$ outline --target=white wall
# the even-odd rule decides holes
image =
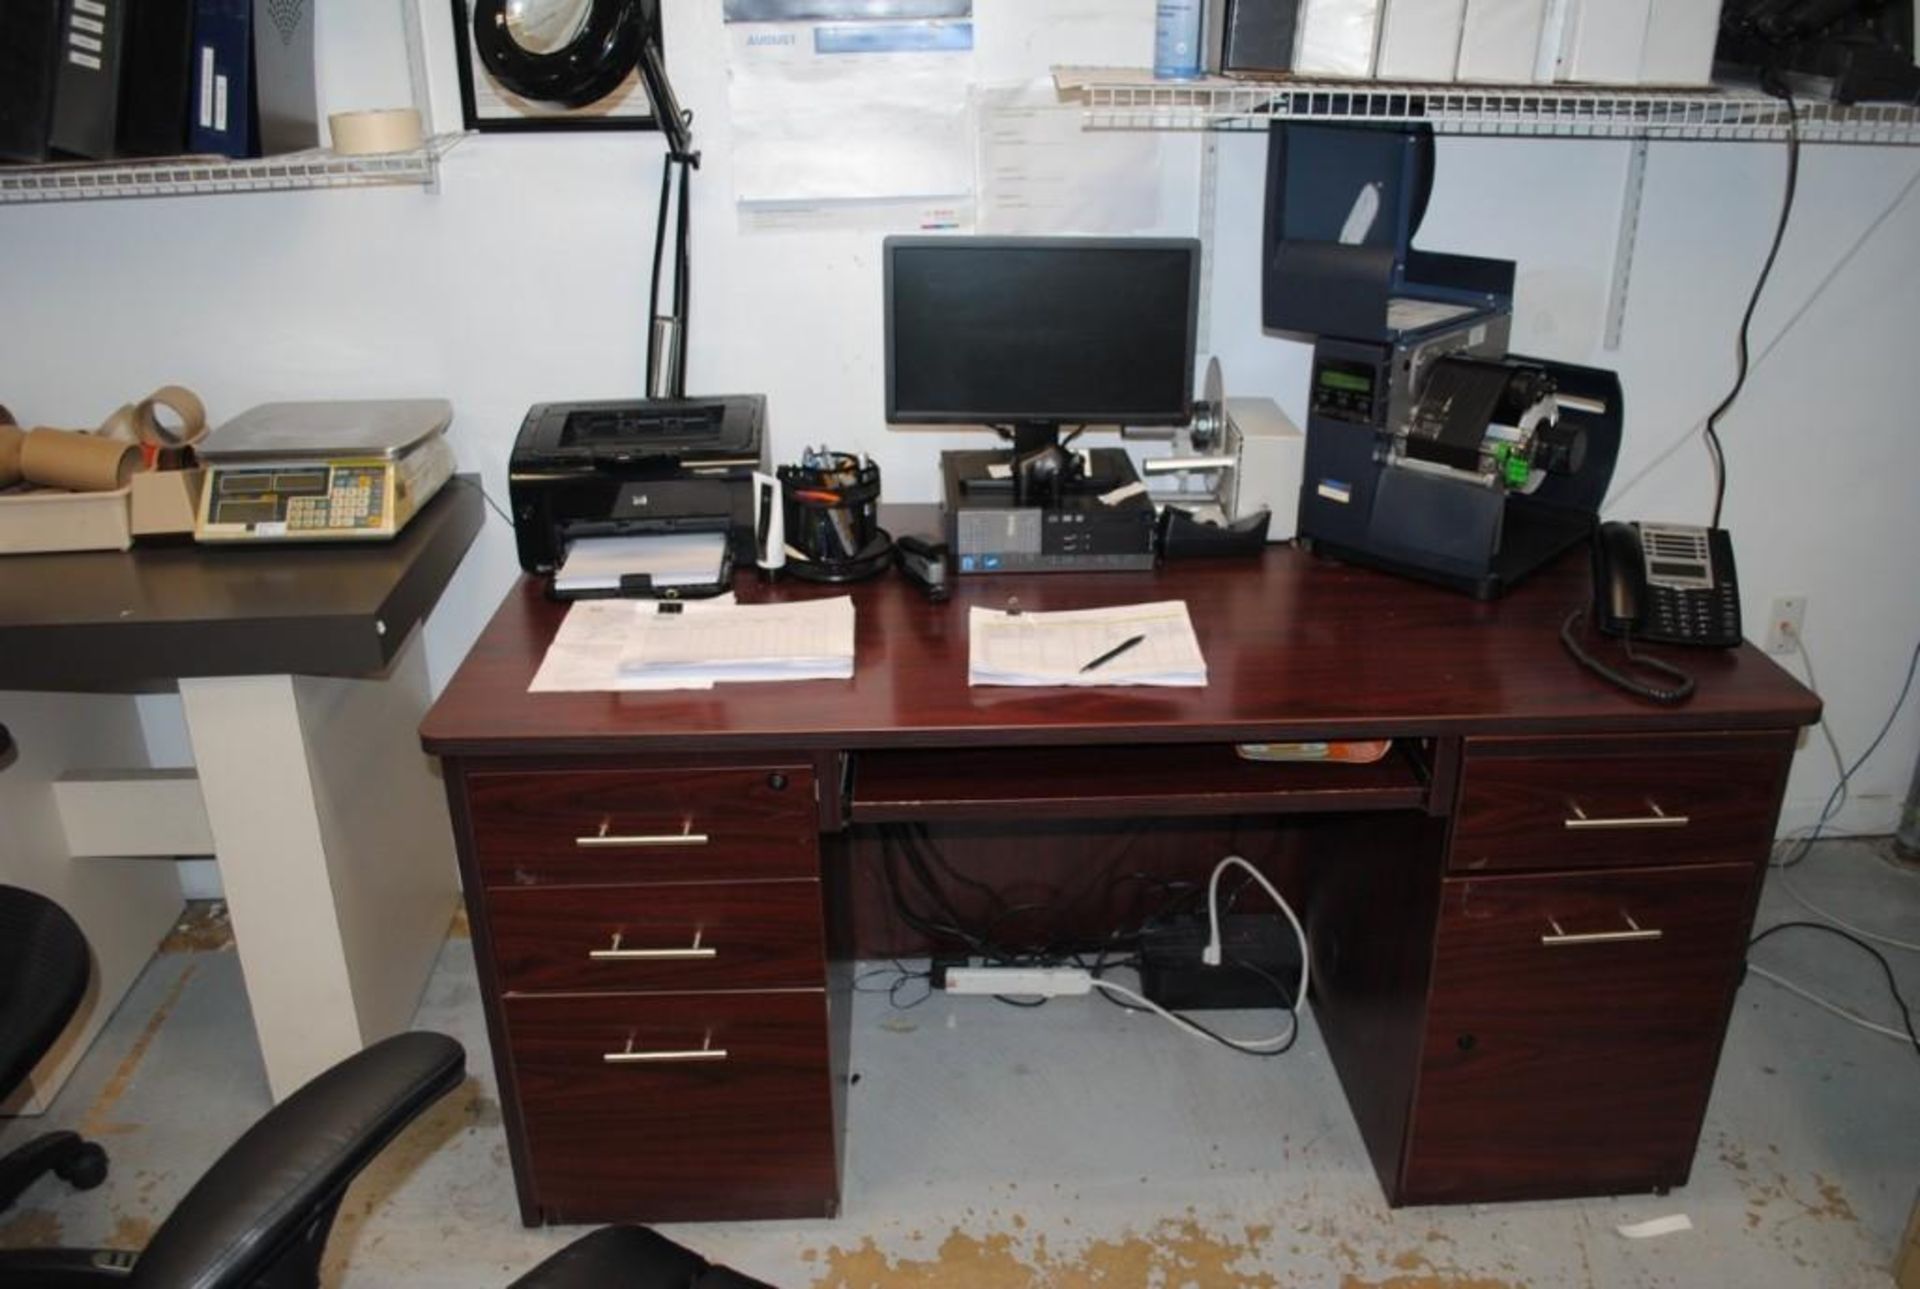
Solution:
[[[441,191],[377,190],[0,208],[0,305],[13,324],[0,356],[0,396],[23,418],[85,425],[162,381],[193,384],[220,418],[273,398],[442,394],[455,401],[455,450],[498,496],[518,419],[535,400],[637,395],[643,382],[645,298],[661,149],[656,135],[468,139],[444,164]],[[1695,441],[1631,485],[1719,399],[1731,377],[1734,328],[1777,214],[1783,149],[1773,145],[1654,145],[1624,344],[1617,354],[1599,348],[1627,147],[1623,143],[1445,141],[1423,245],[1519,260],[1516,349],[1619,368],[1627,390],[1629,426],[1612,512],[1704,522],[1710,501],[1705,452]],[[1776,594],[1808,595],[1807,633],[1842,749],[1857,755],[1883,720],[1920,627],[1920,581],[1902,568],[1920,548],[1912,423],[1920,389],[1908,309],[1920,271],[1920,199],[1907,198],[1794,322],[1724,426],[1732,474],[1726,520],[1736,537],[1751,635]],[[723,32],[713,0],[665,0],[671,68],[706,158],[695,185],[692,390],[768,394],[776,460],[820,440],[869,452],[882,464],[891,500],[931,500],[938,435],[889,432],[882,423],[877,233],[740,234],[732,206]],[[1212,333],[1232,393],[1274,395],[1297,419],[1304,405],[1305,350],[1259,333],[1257,263],[1264,143],[1258,135],[1213,136],[1220,161]],[[1808,148],[1794,224],[1754,330],[1758,352],[1799,312],[1843,254],[1920,171],[1920,151]],[[981,76],[1002,83],[1042,76],[1052,63],[1145,63],[1152,8],[1142,0],[976,0]],[[408,102],[399,0],[342,0],[322,15],[322,83],[335,108]],[[431,674],[442,683],[517,571],[506,526],[491,519],[427,628]],[[1914,703],[1856,787],[1844,827],[1889,830],[1920,744],[1920,703]],[[1199,135],[1163,148],[1160,232],[1196,232]],[[459,122],[446,3],[423,0],[432,100],[442,129]],[[1789,795],[1788,826],[1810,820],[1834,779],[1817,742],[1801,752]],[[146,700],[150,739],[163,762],[184,757],[163,700]]]

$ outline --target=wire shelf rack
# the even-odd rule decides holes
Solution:
[[[1254,82],[1215,78],[1191,82],[1158,81],[1139,69],[1061,68],[1054,73],[1060,91],[1081,103],[1087,128],[1110,130],[1263,130],[1273,121],[1423,123],[1440,135],[1727,141],[1780,141],[1788,134],[1786,104],[1756,90],[1704,89],[1700,90],[1578,86],[1507,86],[1314,81]],[[1920,108],[1904,105],[1801,102],[1797,113],[1801,138],[1805,142],[1920,146]]]
[[[421,148],[409,152],[367,156],[340,156],[322,148],[250,160],[179,158],[152,161],[0,168],[0,204],[7,204],[388,186],[437,187],[439,161],[467,136],[455,133],[432,136]]]

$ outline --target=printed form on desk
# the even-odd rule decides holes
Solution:
[[[530,692],[626,691],[709,689],[718,681],[729,682],[851,678],[854,660],[854,608],[850,597],[767,605],[739,605],[730,596],[686,602],[623,599],[582,601],[572,604],[529,687]]]
[[[1206,668],[1185,602],[1176,600],[1080,611],[1015,613],[972,607],[969,619],[969,685],[1100,686],[1134,685],[1205,687],[1207,680]]]

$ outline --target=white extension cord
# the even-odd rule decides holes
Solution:
[[[1294,1008],[1287,1031],[1266,1038],[1238,1039],[1212,1034],[1127,987],[1097,977],[1086,969],[1070,967],[953,967],[946,972],[945,991],[955,995],[1048,998],[1086,995],[1096,989],[1160,1016],[1196,1038],[1225,1045],[1249,1054],[1265,1054],[1286,1048],[1292,1042],[1298,1027],[1298,1010],[1306,1005],[1310,955],[1306,934],[1295,913],[1266,876],[1240,856],[1228,856],[1214,867],[1208,883],[1209,938],[1201,957],[1208,966],[1221,966],[1223,956],[1219,923],[1219,878],[1230,867],[1244,868],[1280,908],[1296,935],[1301,957],[1301,971]]]

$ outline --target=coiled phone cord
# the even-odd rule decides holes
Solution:
[[[1695,678],[1680,668],[1662,660],[1635,654],[1631,635],[1623,637],[1623,648],[1629,662],[1643,674],[1654,673],[1678,683],[1670,688],[1651,684],[1622,672],[1593,656],[1575,637],[1575,628],[1585,618],[1586,609],[1579,608],[1572,611],[1563,622],[1560,632],[1561,642],[1570,655],[1583,666],[1610,683],[1633,695],[1665,706],[1677,706],[1687,701],[1696,690]]]

